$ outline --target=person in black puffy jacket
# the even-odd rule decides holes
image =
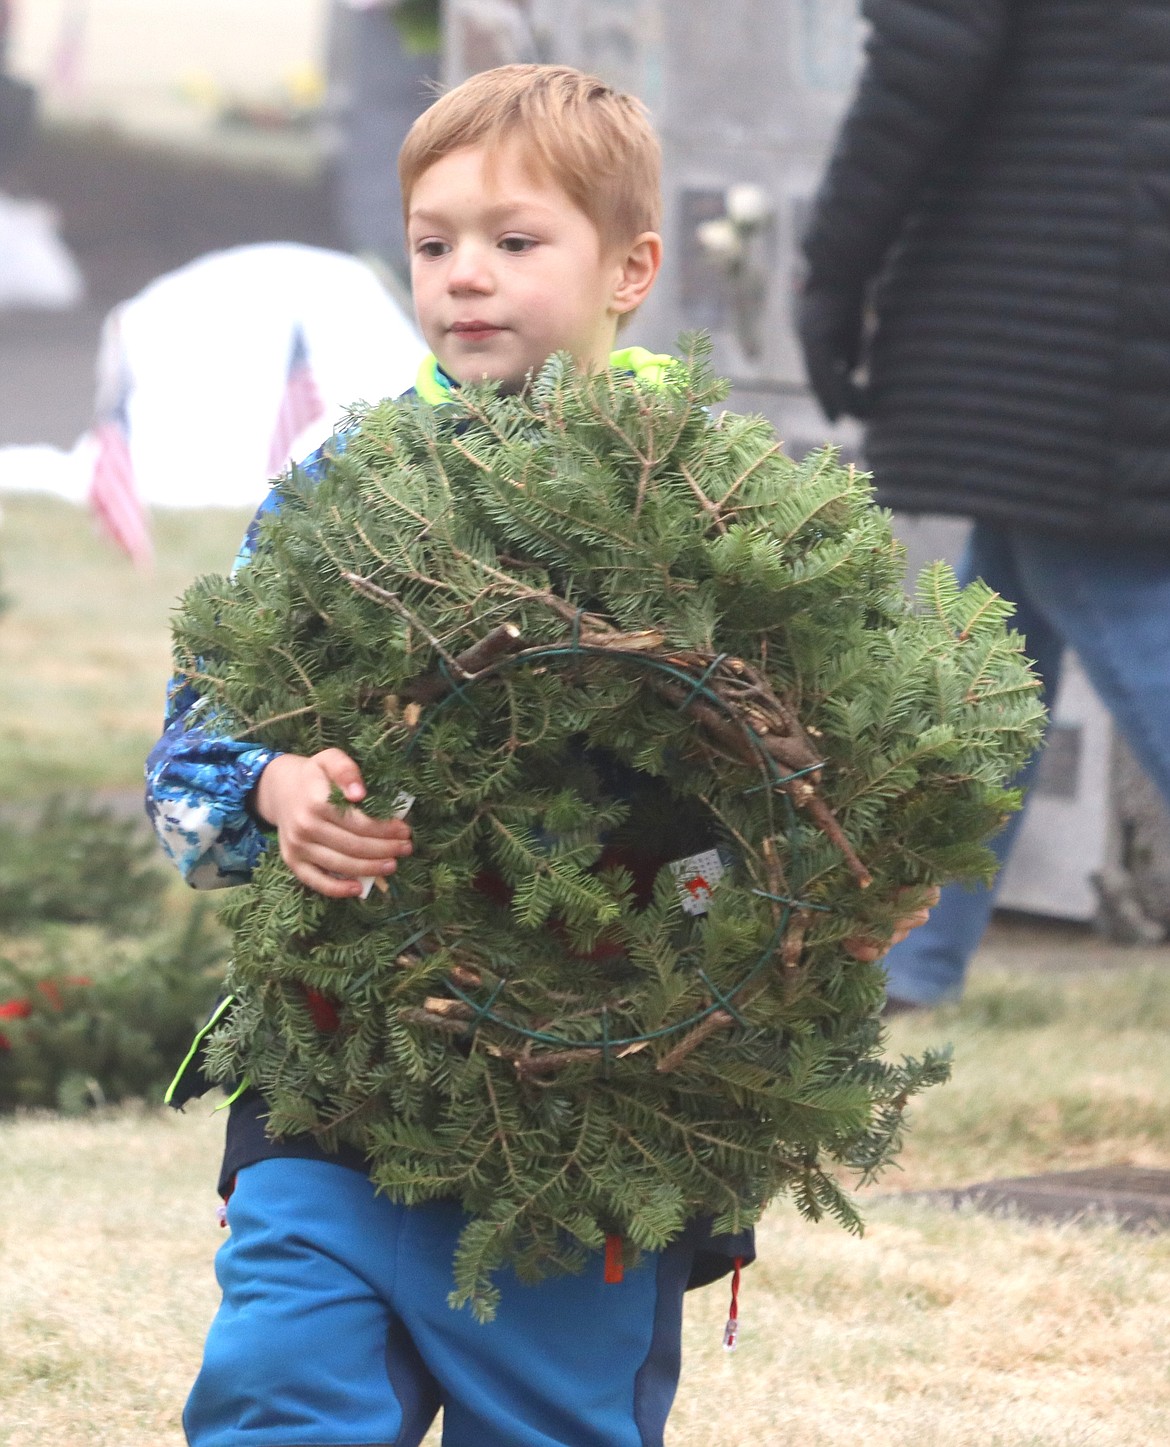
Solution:
[[[865,0],[870,32],[864,68],[816,200],[804,241],[807,272],[797,320],[810,383],[829,418],[849,413],[866,421],[866,450],[881,502],[905,512],[961,514],[975,520],[962,578],[978,576],[1018,605],[1017,621],[1052,699],[1065,643],[1073,647],[1144,768],[1170,801],[1170,103],[1170,0]],[[992,908],[992,894],[948,890],[925,928],[888,956],[890,998],[922,1006],[956,995]],[[994,845],[1006,857],[1019,815]]]

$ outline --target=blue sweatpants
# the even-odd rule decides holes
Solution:
[[[660,1447],[679,1372],[682,1302],[694,1252],[691,1232],[609,1284],[600,1253],[581,1275],[552,1277],[530,1286],[505,1273],[497,1319],[486,1325],[447,1305],[456,1242],[466,1218],[456,1204],[443,1202],[406,1208],[377,1195],[367,1177],[346,1167],[314,1160],[268,1159],[241,1170],[227,1211],[231,1234],[216,1257],[223,1300],[209,1332],[202,1366],[183,1415],[190,1447],[415,1447],[442,1408],[444,1447]]]
[[[981,523],[973,528],[966,558],[958,570],[962,582],[978,577],[1018,606],[1014,624],[1025,637],[1027,655],[1035,661],[1049,705],[1056,696],[1065,644],[1075,649],[1084,670],[1144,769],[1170,805],[1170,548],[1163,542],[1108,543],[1051,536],[1031,529],[996,527]],[[928,1006],[960,995],[970,957],[978,945],[994,906],[994,890],[948,885],[927,923],[890,951],[885,960],[890,997]],[[1001,863],[1006,859],[1023,818],[1018,813],[990,844]],[[1032,766],[1017,781],[1026,788]]]

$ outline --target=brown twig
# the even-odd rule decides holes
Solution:
[[[804,910],[796,910],[793,915],[781,945],[780,956],[784,968],[787,972],[796,969],[800,962],[806,933],[811,921],[810,911]]]
[[[444,996],[442,997],[427,997],[424,1001],[423,1009],[425,1013],[442,1018],[464,1020],[469,1021],[475,1018],[475,1010],[463,1001]]]
[[[657,1062],[656,1071],[663,1074],[672,1072],[700,1045],[713,1034],[732,1025],[735,1017],[726,1010],[718,1009],[713,1011],[691,1030]]]
[[[741,660],[725,660],[709,679],[710,691],[730,696],[729,707],[741,716],[729,717],[702,699],[689,695],[683,686],[668,679],[649,679],[649,686],[663,698],[691,716],[710,735],[746,763],[758,762],[758,747],[791,773],[803,775],[779,785],[835,845],[861,888],[866,888],[873,878],[856,853],[834,814],[819,794],[814,779],[824,765],[803,727],[775,694],[765,677]],[[678,654],[671,660],[693,671],[705,660]],[[736,694],[742,700],[750,696],[754,706],[736,708]]]
[[[471,1028],[468,1021],[452,1017],[442,1017],[424,1009],[406,1007],[399,1010],[399,1018],[408,1023],[424,1025],[446,1033],[461,1035],[468,1034]]]
[[[453,662],[460,679],[467,681],[501,658],[519,651],[524,646],[519,628],[511,623],[503,623],[468,648],[455,656]],[[439,671],[423,675],[404,684],[400,691],[400,697],[424,705],[433,702],[451,690],[453,683],[451,677]]]
[[[506,1052],[500,1051],[502,1058],[509,1059],[517,1075],[524,1080],[555,1073],[563,1067],[586,1062],[595,1063],[601,1053],[599,1048],[579,1048],[546,1053],[538,1055],[520,1055],[509,1057]]]
[[[761,851],[764,859],[771,905],[773,923],[778,925],[780,921],[781,901],[778,897],[786,893],[785,882],[774,840],[771,836],[765,836],[761,845]]]

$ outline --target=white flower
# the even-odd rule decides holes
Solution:
[[[743,249],[740,233],[732,221],[727,216],[701,222],[696,228],[696,236],[701,247],[714,259],[725,262],[735,261],[741,257]]]
[[[728,187],[726,194],[726,213],[731,222],[739,229],[754,229],[768,220],[774,212],[768,193],[760,186],[753,183],[737,183]]]

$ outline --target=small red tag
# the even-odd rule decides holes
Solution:
[[[611,1234],[606,1236],[605,1252],[604,1283],[609,1284],[619,1284],[624,1280],[623,1244],[620,1236]]]

